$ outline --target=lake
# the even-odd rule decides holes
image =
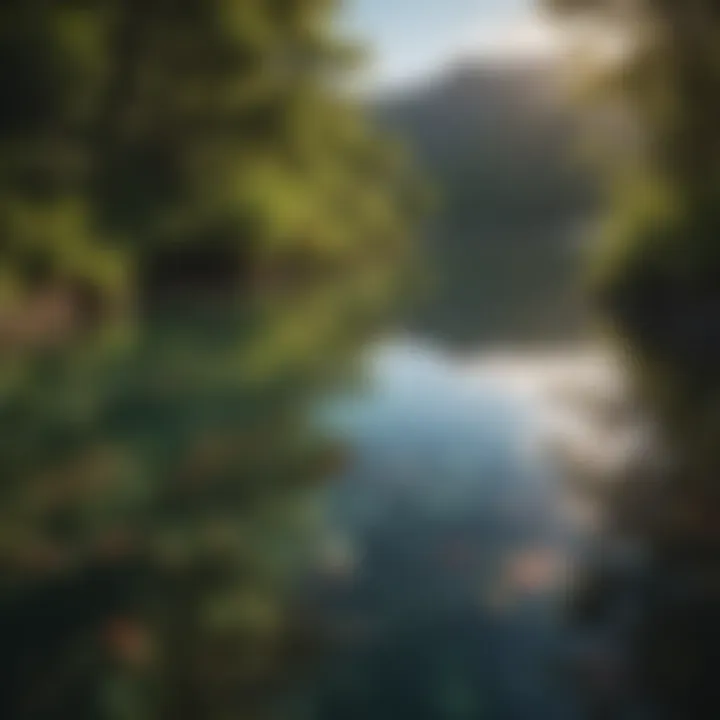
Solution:
[[[567,366],[588,367],[587,360],[562,364],[519,356],[513,373],[510,358],[483,355],[472,360],[450,356],[431,344],[399,339],[368,351],[362,387],[321,407],[320,424],[341,436],[351,455],[349,465],[324,496],[324,528],[303,592],[304,602],[313,609],[327,639],[326,652],[304,677],[284,714],[321,720],[378,718],[443,720],[468,718],[559,719],[582,717],[566,667],[571,633],[565,622],[564,604],[570,576],[588,532],[569,510],[561,474],[541,443],[548,416],[539,392],[558,372],[567,377]]]

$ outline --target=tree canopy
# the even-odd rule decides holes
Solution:
[[[332,22],[334,3],[323,0],[13,0],[0,7],[0,415],[3,424],[0,547],[2,632],[0,714],[8,718],[251,718],[260,713],[298,647],[298,632],[285,611],[284,597],[314,513],[309,491],[335,471],[342,455],[312,429],[312,394],[344,374],[349,351],[377,325],[400,288],[421,195],[410,161],[371,126],[339,87],[355,53],[336,38]]]
[[[82,0],[60,3],[32,0],[4,3],[0,20],[0,94],[3,110],[0,122],[4,283],[15,286],[48,279],[86,283],[125,296],[145,263],[168,248],[197,244],[233,255],[244,284],[281,257],[307,263],[392,254],[402,244],[404,209],[397,181],[409,168],[335,90],[353,53],[332,35],[332,3],[320,0],[219,0],[176,3]]]
[[[591,272],[601,311],[622,346],[648,409],[661,428],[660,451],[671,461],[652,471],[650,489],[642,488],[643,501],[624,519],[623,530],[641,543],[650,560],[650,589],[641,600],[642,626],[633,636],[636,675],[663,718],[716,714],[720,703],[711,671],[718,641],[717,551],[720,546],[717,472],[720,467],[718,448],[720,395],[720,213],[720,50],[720,7],[711,0],[646,0],[642,2],[599,0],[555,0],[548,3],[561,11],[601,23],[608,33],[623,34],[627,47],[606,86],[635,126],[637,141],[632,151],[615,160],[609,183],[609,211],[606,226]],[[621,496],[632,496],[643,478],[631,478]]]

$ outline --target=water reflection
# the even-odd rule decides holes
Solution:
[[[302,351],[277,342],[276,327],[293,325],[284,314],[254,338],[237,318],[136,328],[129,335],[24,358],[3,387],[5,482],[2,546],[3,685],[0,694],[8,717],[142,717],[143,713],[174,717],[204,717],[231,708],[260,718],[270,701],[281,720],[321,720],[383,718],[582,718],[566,659],[592,656],[599,678],[619,668],[612,634],[583,638],[566,625],[565,601],[569,570],[585,548],[585,533],[566,512],[566,493],[553,462],[537,450],[538,395],[521,392],[489,363],[468,364],[432,346],[401,340],[369,348],[349,373],[360,339],[299,361]],[[264,358],[273,371],[259,377],[256,363],[239,364],[238,358]],[[300,303],[294,303],[291,318],[302,316]]]
[[[574,531],[560,510],[560,487],[553,467],[532,451],[533,411],[490,373],[483,379],[432,347],[402,341],[377,348],[368,359],[368,382],[364,393],[340,399],[322,409],[322,421],[344,435],[352,453],[352,463],[326,495],[326,532],[318,549],[314,570],[303,587],[303,601],[313,612],[327,640],[326,653],[285,710],[288,716],[329,720],[336,718],[570,718],[578,716],[561,664],[568,633],[563,624],[562,603],[568,564],[576,542]]]
[[[315,522],[312,497],[342,461],[335,446],[308,426],[309,405],[319,387],[332,383],[354,341],[328,343],[328,352],[307,354],[304,347],[278,341],[315,306],[306,296],[260,323],[249,323],[247,315],[206,307],[193,318],[176,314],[105,331],[49,350],[3,355],[0,394],[3,470],[0,546],[0,716],[11,718],[181,718],[259,716],[282,685],[286,673],[304,657],[310,639],[287,612],[287,582],[302,559]],[[256,357],[263,358],[262,376],[257,371]]]

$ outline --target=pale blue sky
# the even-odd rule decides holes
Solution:
[[[475,27],[481,27],[484,22],[491,24],[506,22],[525,16],[532,0],[344,0],[343,26],[354,36],[369,44],[374,56],[372,78],[382,83],[400,80],[427,72],[451,56],[455,45],[459,45]]]

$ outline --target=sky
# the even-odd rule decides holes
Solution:
[[[377,84],[395,84],[425,75],[453,59],[473,54],[513,54],[546,49],[551,42],[550,33],[534,10],[532,0],[346,0],[341,24],[350,34],[369,46],[373,56],[369,71],[370,82]]]

